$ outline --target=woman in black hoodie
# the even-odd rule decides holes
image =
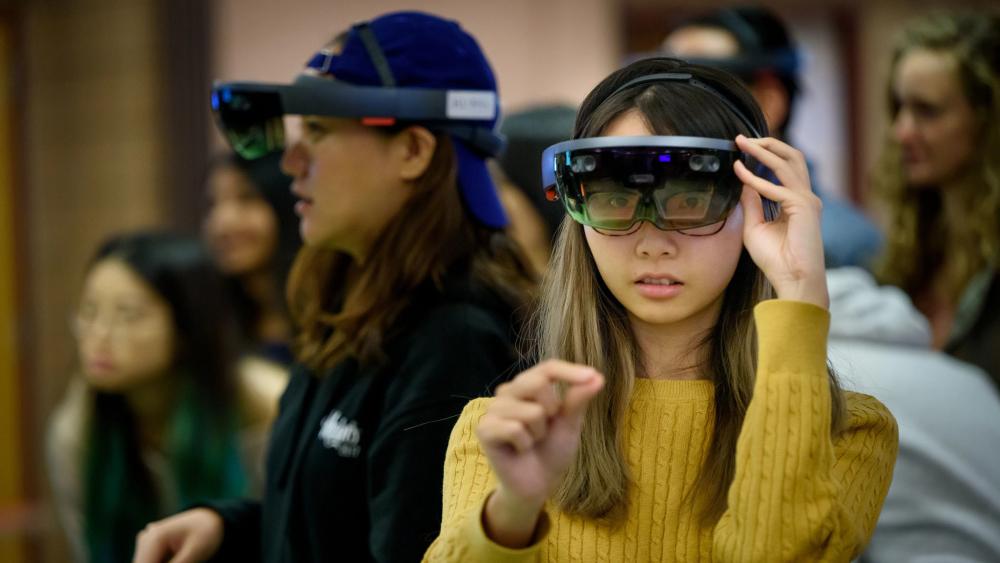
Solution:
[[[300,139],[285,149],[283,168],[292,177],[304,246],[289,278],[288,301],[298,329],[296,365],[273,430],[263,502],[229,501],[198,508],[149,526],[139,537],[136,562],[187,561],[209,558],[245,561],[417,561],[436,535],[440,524],[443,460],[452,424],[470,397],[483,395],[512,372],[515,314],[533,290],[534,282],[519,252],[504,232],[507,220],[486,169],[485,158],[496,154],[503,142],[494,129],[499,110],[494,76],[476,41],[452,21],[412,12],[389,14],[351,28],[317,53],[293,85],[221,84],[213,94],[217,114],[235,148],[249,156],[274,148],[282,137],[281,113],[302,114]]]

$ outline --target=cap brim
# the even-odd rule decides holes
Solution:
[[[479,222],[491,228],[501,229],[507,226],[509,222],[507,215],[500,201],[497,189],[489,172],[485,159],[478,155],[470,149],[461,141],[454,141],[454,145],[458,164],[458,182],[462,197],[468,209]]]

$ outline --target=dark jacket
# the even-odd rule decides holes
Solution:
[[[1000,272],[990,269],[982,272],[969,283],[958,306],[955,323],[948,343],[945,347],[946,352],[960,359],[973,364],[986,371],[1000,390]]]
[[[514,374],[513,312],[491,294],[460,282],[442,292],[428,288],[414,295],[412,304],[401,316],[385,342],[386,361],[366,367],[350,358],[318,378],[302,366],[295,366],[274,425],[267,460],[263,502],[231,501],[210,504],[225,520],[224,541],[216,560],[230,561],[299,562],[418,561],[439,531],[444,457],[450,432],[464,405],[473,397],[489,395],[496,385]]]

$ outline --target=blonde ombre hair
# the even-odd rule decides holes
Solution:
[[[606,376],[605,388],[588,407],[577,456],[554,495],[554,502],[565,512],[598,519],[617,520],[624,512],[630,476],[623,452],[621,430],[636,376],[643,372],[641,353],[624,307],[612,294],[600,276],[581,226],[567,217],[559,230],[550,267],[543,282],[537,311],[529,326],[527,341],[537,359],[557,358],[594,367]],[[768,281],[744,249],[724,295],[718,323],[701,340],[704,373],[712,375],[715,386],[714,425],[709,450],[695,489],[701,491],[699,511],[706,524],[714,523],[725,510],[727,492],[734,475],[736,442],[753,392],[757,355],[757,342],[752,307],[775,294]],[[676,134],[728,138],[750,133],[714,96],[683,82],[655,83],[609,95],[626,82],[639,76],[668,72],[686,72],[726,94],[751,117],[759,131],[766,131],[764,119],[752,98],[737,81],[724,73],[670,59],[647,59],[621,69],[600,83],[584,102],[578,115],[574,138],[597,136],[618,116],[629,109],[639,111],[655,134]],[[840,388],[831,370],[830,383],[833,401],[831,433],[841,428],[844,408]]]

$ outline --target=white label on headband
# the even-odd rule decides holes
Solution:
[[[449,119],[462,119],[493,120],[496,115],[496,93],[487,91],[447,90],[446,115]]]

